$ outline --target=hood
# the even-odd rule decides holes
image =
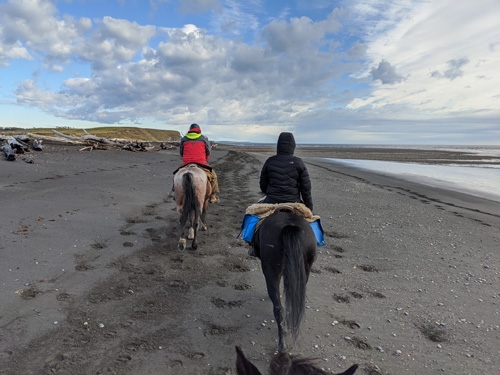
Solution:
[[[201,133],[201,129],[198,124],[194,123],[195,124],[190,125],[189,131],[187,132],[193,132],[202,134]]]
[[[282,132],[279,136],[277,143],[277,154],[293,155],[296,145],[294,137],[292,133],[286,132]]]

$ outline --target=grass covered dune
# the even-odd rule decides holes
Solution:
[[[52,137],[56,135],[54,131],[62,133],[66,135],[76,137],[83,136],[88,133],[98,137],[107,138],[115,138],[124,139],[132,141],[148,141],[152,142],[171,141],[179,141],[181,137],[180,132],[173,130],[164,130],[147,128],[131,127],[114,127],[100,127],[84,129],[80,129],[67,127],[47,128],[32,128],[28,129],[16,128],[6,128],[0,130],[0,134],[9,135],[26,134],[26,133],[43,136]]]

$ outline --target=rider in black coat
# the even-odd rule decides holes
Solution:
[[[288,132],[282,132],[279,136],[277,144],[277,154],[267,159],[262,168],[260,178],[260,190],[267,195],[263,199],[258,202],[263,203],[286,203],[299,202],[304,203],[312,212],[313,204],[311,190],[311,184],[308,171],[304,163],[301,158],[294,156],[296,144],[293,134]]]

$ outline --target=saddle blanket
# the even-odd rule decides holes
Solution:
[[[303,218],[310,223],[312,229],[316,237],[317,247],[326,245],[324,238],[324,234],[319,215],[314,215],[310,209],[302,203],[283,203],[277,204],[257,203],[249,206],[246,210],[242,223],[241,229],[239,236],[248,243],[251,244],[254,233],[258,230],[263,219],[271,215],[276,212],[283,211],[289,211]]]
[[[213,179],[212,172],[212,168],[208,166],[206,166],[196,163],[191,163],[189,164],[185,164],[187,165],[178,168],[173,172],[174,176],[181,168],[190,167],[198,167],[204,171],[209,181],[212,182],[212,177]]]

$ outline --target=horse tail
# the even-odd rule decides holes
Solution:
[[[283,278],[284,284],[285,308],[285,323],[295,342],[299,333],[299,328],[304,316],[305,308],[307,279],[304,254],[303,251],[304,246],[301,237],[302,231],[299,227],[289,225],[283,228],[284,266]]]
[[[193,218],[193,226],[197,223],[201,215],[201,209],[200,205],[196,196],[196,192],[192,173],[187,172],[183,176],[182,183],[184,191],[185,196],[180,219],[181,227],[184,227],[189,218]]]

